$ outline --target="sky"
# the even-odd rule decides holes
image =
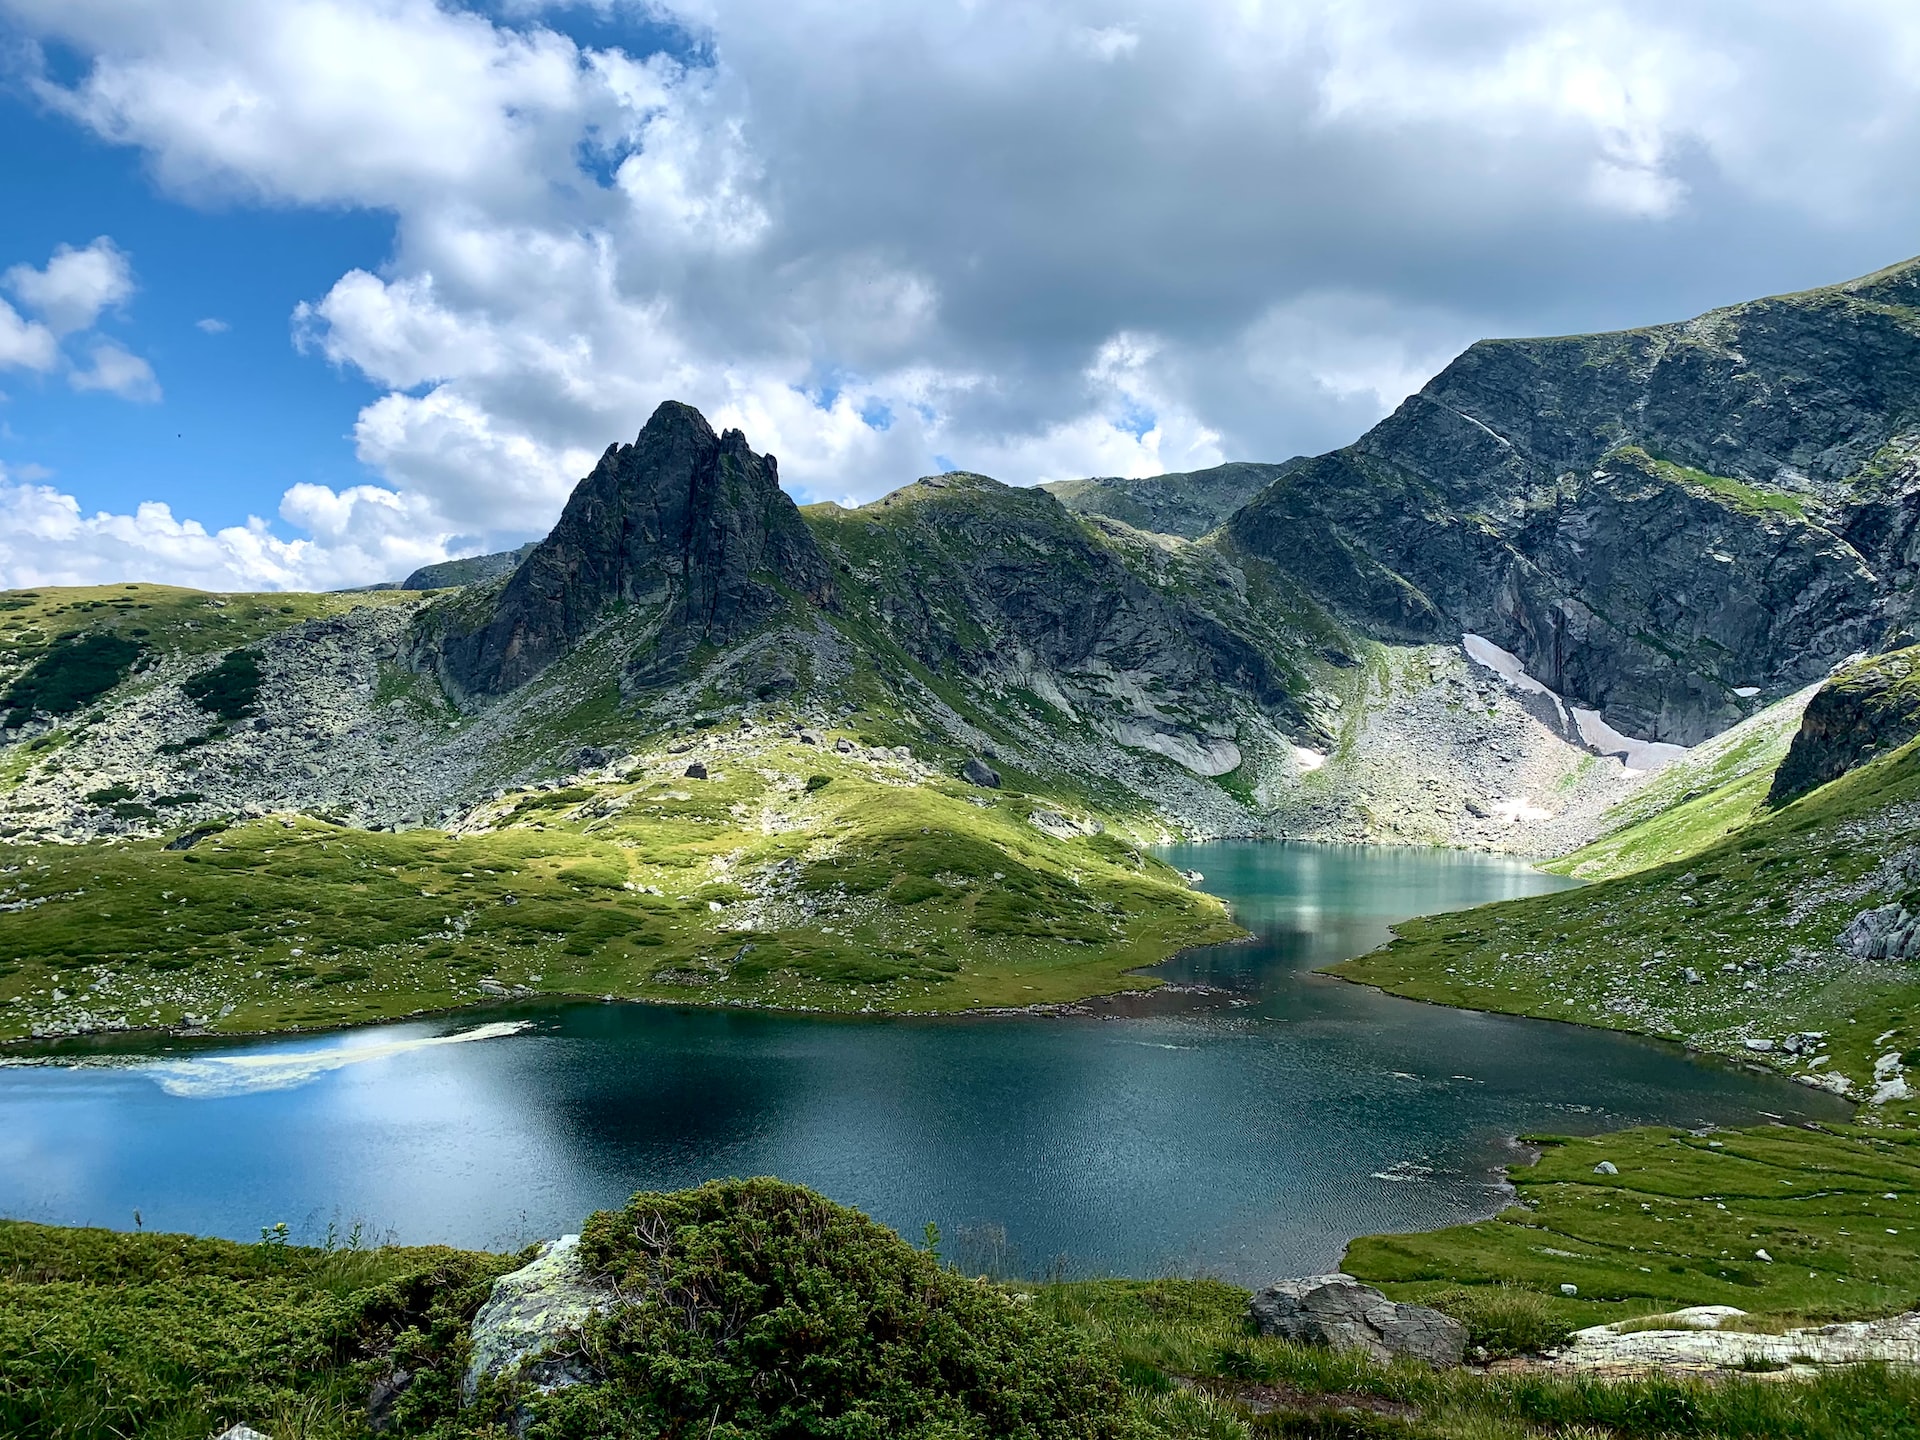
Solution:
[[[1622,328],[1851,277],[1920,253],[1920,6],[1904,0],[686,0],[0,0],[0,587],[147,579],[222,589],[332,588],[397,578],[426,561],[508,547],[543,533],[607,444],[630,440],[661,399],[683,399],[773,454],[795,499],[862,503],[925,474],[963,467],[1019,484],[1313,454],[1352,441],[1476,338]]]

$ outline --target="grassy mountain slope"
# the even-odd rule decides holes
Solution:
[[[1909,902],[1920,863],[1920,746],[1910,745],[1689,856],[1571,892],[1406,923],[1390,946],[1337,967],[1335,973],[1415,998],[1650,1033],[1773,1067],[1846,1094],[1905,1102],[1907,1067],[1920,1065],[1920,974],[1910,962],[1863,960],[1842,950],[1839,937],[1856,916],[1879,905]]]
[[[1589,880],[1606,879],[1695,854],[1730,835],[1764,812],[1774,777],[1799,733],[1803,713],[1818,687],[1809,687],[1748,719],[1655,773],[1648,781],[1608,809],[1601,819],[1606,833],[1588,845],[1547,863],[1543,868]]]
[[[17,851],[0,883],[0,1039],[159,1026],[243,1030],[357,1022],[514,994],[564,994],[843,1010],[931,1011],[1054,1003],[1155,982],[1126,974],[1183,946],[1237,935],[1221,904],[1091,821],[1017,794],[983,792],[887,749],[803,742],[795,733],[723,733],[556,788],[510,791],[471,810],[453,831],[373,832],[292,814],[189,833],[185,850],[152,841]],[[705,764],[708,778],[688,778],[689,763]]]

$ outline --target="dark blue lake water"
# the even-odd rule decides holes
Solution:
[[[585,1214],[643,1188],[677,1188],[717,1176],[772,1173],[813,1186],[915,1237],[934,1220],[955,1259],[977,1268],[1128,1274],[1211,1272],[1248,1282],[1329,1268],[1353,1234],[1444,1225],[1499,1208],[1496,1167],[1515,1158],[1511,1136],[1531,1130],[1592,1131],[1648,1122],[1694,1125],[1845,1114],[1841,1104],[1796,1086],[1624,1036],[1409,1003],[1308,972],[1379,944],[1395,919],[1556,888],[1566,883],[1506,860],[1451,852],[1223,842],[1168,852],[1175,865],[1200,869],[1259,939],[1190,953],[1160,972],[1232,992],[1124,1002],[1093,1016],[866,1021],[585,1003],[220,1048],[182,1046],[109,1064],[0,1066],[0,1215],[130,1228],[137,1207],[147,1227],[255,1238],[261,1226],[285,1219],[303,1239],[362,1219],[381,1237],[500,1247],[576,1229]]]

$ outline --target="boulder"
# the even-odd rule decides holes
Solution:
[[[1440,1368],[1461,1364],[1467,1341],[1466,1326],[1431,1307],[1394,1302],[1377,1290],[1341,1273],[1280,1281],[1254,1294],[1247,1311],[1260,1333],[1340,1349],[1357,1349],[1382,1362],[1407,1355]]]
[[[709,778],[707,767],[702,763],[695,762],[688,765],[684,772],[685,777],[704,780]]]
[[[498,1279],[472,1323],[472,1356],[461,1390],[465,1399],[472,1399],[483,1380],[514,1371],[531,1360],[525,1377],[544,1392],[594,1380],[575,1355],[538,1358],[570,1333],[578,1332],[591,1316],[610,1308],[615,1298],[612,1287],[588,1272],[578,1252],[579,1235],[568,1235],[543,1245],[533,1262]]]
[[[972,784],[987,788],[1000,788],[1002,783],[1001,777],[996,770],[977,757],[968,760],[961,770],[962,778]]]
[[[217,1440],[272,1440],[270,1437],[244,1424],[236,1424],[214,1438]]]
[[[1858,959],[1910,960],[1920,956],[1920,920],[1899,903],[1891,903],[1859,912],[1839,936],[1839,946]]]

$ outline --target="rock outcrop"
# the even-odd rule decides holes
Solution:
[[[1541,1367],[1553,1372],[1619,1376],[1654,1374],[1714,1376],[1757,1371],[1796,1372],[1805,1376],[1827,1367],[1882,1363],[1905,1367],[1920,1365],[1920,1311],[1872,1321],[1847,1322],[1792,1329],[1776,1334],[1746,1332],[1738,1328],[1746,1313],[1730,1306],[1698,1306],[1651,1319],[1670,1322],[1659,1328],[1648,1328],[1648,1318],[1582,1329]]]
[[[615,1302],[611,1285],[589,1273],[579,1252],[579,1235],[569,1235],[545,1244],[531,1263],[500,1278],[472,1323],[472,1357],[462,1385],[463,1396],[471,1400],[484,1380],[513,1373],[531,1361],[524,1378],[543,1392],[590,1381],[594,1378],[565,1353],[550,1357],[547,1352],[583,1327],[592,1316],[608,1309]]]
[[[1920,920],[1903,905],[1896,902],[1866,910],[1856,915],[1838,938],[1842,950],[1858,959],[1907,961],[1920,957]]]
[[[1783,805],[1872,759],[1891,752],[1920,735],[1920,647],[1910,647],[1850,664],[1819,690],[1809,702],[1788,754],[1773,778],[1768,804]]]
[[[1269,487],[1227,525],[1234,542],[1284,568],[1337,613],[1382,635],[1422,641],[1479,633],[1519,656],[1528,672],[1634,737],[1694,744],[1897,631],[1910,600],[1900,578],[1920,557],[1920,437],[1908,427],[1920,400],[1920,261],[1845,285],[1718,310],[1691,322],[1609,335],[1478,343],[1355,445],[1314,460]]]
[[[1430,1307],[1394,1302],[1377,1290],[1341,1273],[1280,1281],[1256,1293],[1249,1302],[1248,1315],[1261,1334],[1339,1349],[1357,1349],[1382,1362],[1405,1356],[1423,1360],[1438,1368],[1457,1366],[1464,1356],[1468,1333],[1464,1324]]]
[[[650,641],[632,659],[632,674],[639,683],[676,676],[699,646],[737,641],[785,609],[790,595],[826,606],[834,597],[827,565],[792,500],[780,489],[774,457],[755,455],[739,430],[717,436],[696,409],[676,402],[664,402],[630,446],[612,446],[572,494],[557,524],[496,592],[466,593],[425,617],[416,659],[458,694],[477,698],[509,692],[568,653],[617,606],[635,607],[658,617]]]
[[[434,563],[418,568],[401,581],[397,588],[409,591],[424,591],[487,583],[512,573],[536,548],[538,542],[530,542],[516,549]]]

